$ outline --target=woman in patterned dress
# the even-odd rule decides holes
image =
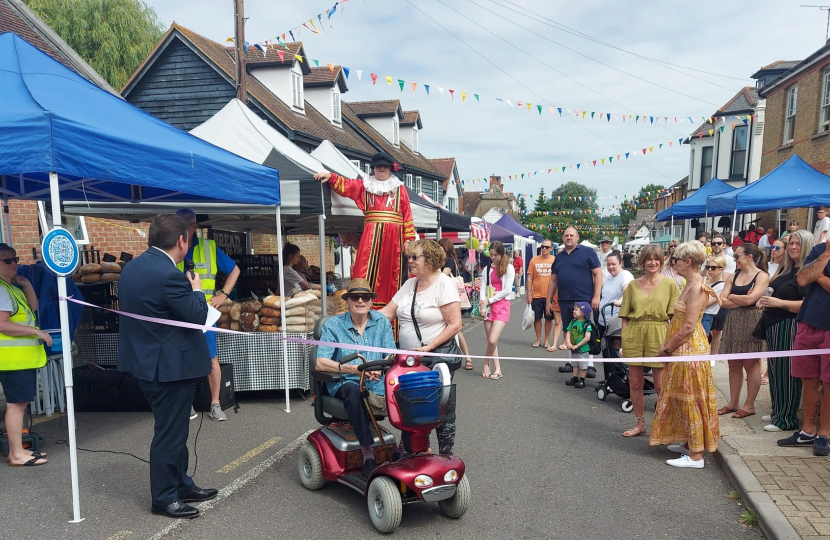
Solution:
[[[398,170],[398,164],[385,152],[378,152],[373,157],[371,163],[373,175],[363,179],[349,179],[336,174],[325,172],[317,173],[314,178],[330,185],[335,193],[353,200],[364,213],[364,227],[352,273],[352,278],[365,278],[377,295],[373,305],[373,309],[382,309],[398,291],[405,280],[403,269],[407,266],[403,259],[407,242],[417,239],[408,194],[403,183],[393,172]]]
[[[652,446],[668,444],[668,449],[682,455],[678,458],[667,460],[667,464],[677,467],[700,469],[704,468],[703,451],[716,452],[719,435],[719,425],[715,390],[710,362],[705,360],[697,361],[680,361],[666,362],[663,375],[663,386],[652,423],[650,442]],[[717,298],[717,294],[706,284],[700,274],[700,267],[706,259],[706,249],[699,241],[690,241],[677,247],[672,258],[675,270],[686,279],[687,285],[675,304],[673,317],[670,322],[665,342],[658,352],[659,357],[673,356],[706,355],[710,349],[701,321],[706,305],[711,297]]]

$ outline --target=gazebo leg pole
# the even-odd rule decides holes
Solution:
[[[778,230],[779,234],[778,237],[781,238],[783,234],[783,229],[781,225],[781,210],[780,207],[777,211],[777,220]]]
[[[59,307],[61,336],[63,347],[63,362],[64,380],[66,391],[67,423],[70,458],[71,485],[73,504],[73,518],[69,523],[79,523],[85,519],[80,517],[80,504],[76,433],[72,368],[73,364],[71,346],[71,338],[69,328],[69,318],[67,300],[59,300]],[[61,217],[60,194],[57,172],[50,172],[50,187],[52,207],[53,228],[61,227]],[[66,277],[57,276],[58,295],[61,299],[67,297]]]
[[[320,256],[321,304],[323,316],[327,315],[327,303],[326,256],[325,215],[321,213],[318,217],[318,224],[319,246]]]
[[[284,371],[285,397],[285,412],[290,414],[289,383],[289,377],[288,354],[287,348],[288,344],[286,340],[286,320],[285,309],[281,309],[280,313],[281,323],[281,335],[283,339],[281,343],[283,355]],[[283,265],[285,261],[282,260],[282,250],[283,244],[282,240],[281,219],[281,209],[279,205],[276,206],[276,224],[277,248],[280,254],[280,258],[278,262],[278,272],[280,283],[277,285],[282,292],[282,298],[283,302],[289,298],[290,291],[284,290],[284,272]]]
[[[737,208],[736,208],[733,213],[733,217],[731,230],[731,234],[730,236],[733,242],[736,235],[735,233],[737,222]]]

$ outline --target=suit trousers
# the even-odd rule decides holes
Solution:
[[[374,443],[374,436],[372,430],[371,423],[358,385],[353,383],[347,382],[342,385],[339,391],[341,397],[344,401],[344,407],[349,415],[350,421],[358,440],[363,448],[370,448]]]
[[[189,453],[187,447],[187,442],[189,431],[189,415],[195,392],[195,379],[167,382],[158,382],[158,375],[153,382],[139,380],[139,385],[153,412],[154,418],[154,435],[150,449],[150,485],[153,505],[165,506],[177,501],[188,492],[195,488],[194,481],[187,475]]]

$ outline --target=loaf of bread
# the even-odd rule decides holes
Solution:
[[[259,332],[278,332],[280,331],[278,326],[276,325],[261,325],[257,328]]]
[[[105,262],[100,265],[102,273],[120,273],[122,267],[118,263],[114,262]]]
[[[230,316],[226,313],[222,313],[219,318],[217,322],[217,325],[221,324],[225,324],[229,325],[231,321]]]
[[[308,311],[305,306],[297,306],[286,310],[285,313],[286,317],[302,316],[306,315]]]
[[[299,333],[307,333],[312,331],[313,327],[309,328],[309,327],[303,324],[297,324],[293,325],[286,325],[286,332]]]
[[[261,316],[260,321],[260,325],[279,325],[281,319],[277,318]]]
[[[306,323],[305,318],[305,316],[292,316],[290,317],[286,317],[285,321],[286,325],[293,325],[304,324]]]
[[[120,277],[120,273],[117,273],[109,272],[107,273],[103,273],[101,276],[101,281],[107,282],[118,281]],[[93,274],[88,274],[91,275]]]
[[[277,309],[281,309],[282,299],[280,296],[275,295],[271,295],[264,298],[262,303],[266,306],[272,308]]]
[[[229,308],[229,315],[233,321],[239,321],[242,313],[241,304],[235,303]]]
[[[236,331],[241,331],[241,326],[239,322],[237,321],[232,321],[230,324],[230,329]]]
[[[261,317],[280,318],[280,310],[265,306],[260,310]]]
[[[250,300],[242,303],[242,312],[255,313],[259,312],[262,307],[261,303],[257,301]]]
[[[81,281],[84,283],[94,283],[102,281],[102,273],[86,273],[82,274]]]
[[[102,273],[102,265],[93,263],[89,263],[81,266],[79,270],[81,274],[98,274]]]
[[[227,296],[222,304],[222,306],[226,306],[229,307],[235,302],[229,298]]]
[[[260,323],[259,315],[255,313],[243,312],[240,318],[240,323],[242,330],[249,332],[255,331],[258,327]]]
[[[229,313],[230,309],[230,306],[228,305],[222,305],[218,308],[217,308],[221,313],[225,314]]]

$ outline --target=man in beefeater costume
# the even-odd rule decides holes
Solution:
[[[408,265],[405,259],[405,243],[417,239],[408,194],[402,181],[393,174],[400,168],[386,152],[378,152],[372,157],[371,166],[374,174],[364,179],[352,179],[326,172],[317,173],[314,178],[330,185],[331,189],[340,195],[352,199],[365,215],[364,227],[351,277],[366,279],[378,296],[373,303],[374,310],[384,307],[401,287],[406,278],[404,270]]]

